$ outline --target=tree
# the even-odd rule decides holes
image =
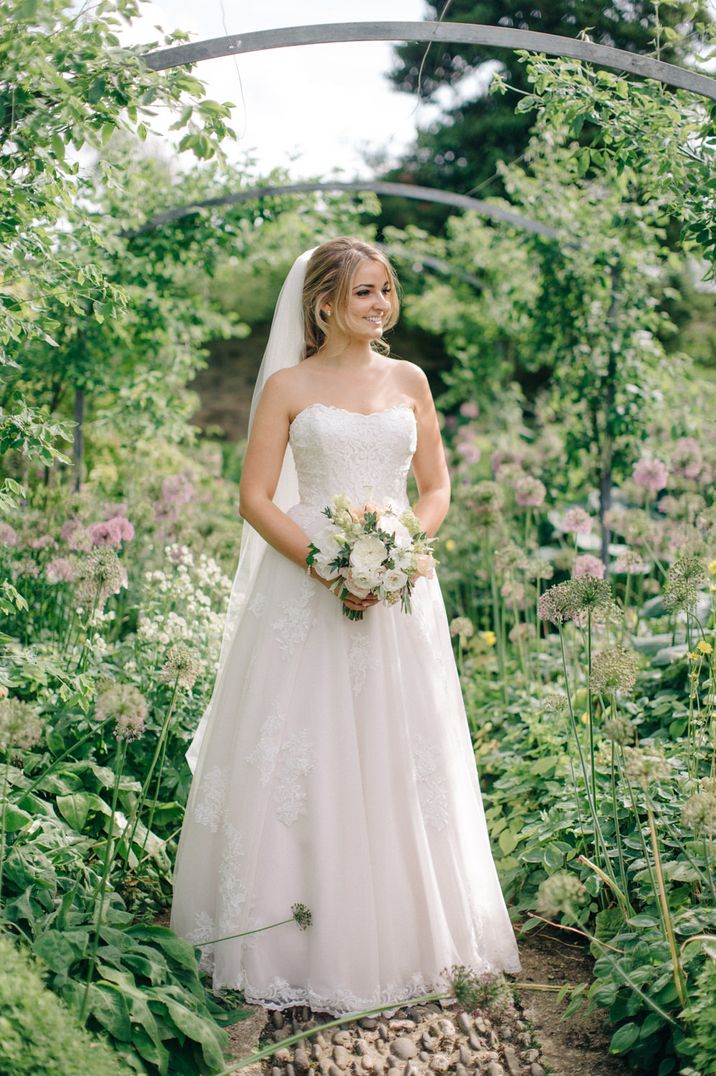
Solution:
[[[444,116],[420,132],[415,144],[396,167],[383,174],[382,178],[471,193],[477,188],[488,194],[505,193],[497,169],[497,162],[515,160],[525,151],[533,124],[531,115],[514,110],[522,94],[530,90],[525,70],[513,52],[480,46],[436,44],[427,49],[424,43],[410,43],[395,47],[398,63],[388,77],[399,90],[433,101],[438,90],[445,87],[459,88],[468,75],[481,86],[468,98],[445,110]],[[586,32],[594,42],[635,52],[655,54],[667,62],[681,62],[696,48],[699,37],[696,25],[709,22],[708,5],[702,0],[672,0],[668,3],[634,0],[605,5],[598,0],[543,0],[525,5],[519,0],[454,0],[445,4],[430,3],[427,18],[435,19],[444,11],[446,21],[507,26],[570,37]],[[394,224],[411,222],[440,227],[448,212],[432,206],[398,204],[387,200],[384,218]],[[502,81],[511,88],[502,97],[487,94],[490,69],[498,66]]]

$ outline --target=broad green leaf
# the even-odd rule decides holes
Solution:
[[[639,1038],[640,1032],[639,1026],[636,1023],[630,1022],[619,1027],[612,1037],[609,1048],[611,1053],[622,1053],[629,1050],[636,1042]]]

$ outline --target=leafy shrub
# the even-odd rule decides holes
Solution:
[[[56,996],[45,986],[35,961],[18,950],[6,936],[0,935],[0,1071],[6,1076],[37,1076],[41,1073],[56,1076],[116,1076],[129,1071],[117,1058],[111,1049],[84,1029]]]

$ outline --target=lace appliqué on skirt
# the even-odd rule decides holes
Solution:
[[[274,777],[273,795],[277,816],[286,826],[293,823],[306,811],[307,791],[305,779],[314,767],[315,753],[306,730],[302,729],[291,733],[282,740],[285,715],[277,705],[264,724],[259,742],[245,760],[251,764],[258,764],[263,787]]]
[[[297,589],[296,598],[286,606],[281,615],[272,622],[271,627],[278,645],[285,654],[292,655],[297,647],[304,642],[311,627],[317,622],[313,612],[313,599],[315,597],[317,582],[304,573],[301,584]]]
[[[423,736],[417,736],[414,751],[414,759],[416,774],[418,781],[418,792],[424,817],[427,823],[437,830],[443,829],[448,824],[448,798],[444,780],[441,775],[437,758],[428,740]]]

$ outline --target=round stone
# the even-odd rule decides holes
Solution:
[[[332,1036],[332,1043],[340,1045],[347,1047],[351,1045],[352,1039],[350,1032],[343,1030],[337,1030]]]
[[[443,1054],[436,1054],[432,1059],[429,1065],[429,1069],[433,1072],[440,1073],[445,1073],[449,1071],[450,1065],[449,1058]]]
[[[341,1045],[337,1045],[333,1047],[332,1055],[336,1064],[344,1068],[347,1068],[352,1059],[347,1049]]]
[[[402,1060],[407,1060],[416,1056],[418,1051],[416,1045],[411,1039],[406,1036],[398,1036],[391,1045],[391,1051],[394,1056]]]
[[[293,1064],[298,1074],[304,1074],[310,1072],[310,1064],[309,1057],[303,1048],[296,1048],[294,1055]]]
[[[472,1030],[473,1024],[472,1020],[468,1013],[462,1011],[458,1016],[457,1020],[460,1028],[465,1034],[469,1034]]]
[[[359,1026],[366,1030],[374,1030],[378,1025],[378,1021],[373,1017],[364,1017],[359,1020]]]

